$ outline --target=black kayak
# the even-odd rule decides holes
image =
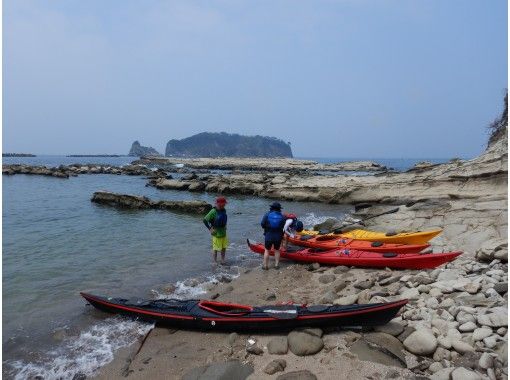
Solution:
[[[389,322],[408,301],[407,299],[392,302],[344,306],[320,305],[307,306],[294,304],[258,306],[252,306],[205,300],[179,300],[175,299],[153,300],[114,298],[97,296],[81,292],[81,294],[90,304],[99,309],[107,312],[121,314],[143,320],[185,329],[236,331],[267,331],[273,329],[291,329],[299,327],[370,326],[383,325]]]

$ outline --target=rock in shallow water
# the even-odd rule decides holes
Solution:
[[[91,199],[92,202],[105,205],[121,208],[138,209],[161,209],[179,212],[197,214],[203,214],[210,210],[212,206],[204,201],[151,201],[148,197],[125,194],[121,194],[103,191],[99,191],[94,193]]]

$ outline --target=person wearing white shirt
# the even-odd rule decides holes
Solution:
[[[294,214],[284,214],[285,218],[286,218],[283,230],[284,235],[283,244],[283,248],[286,249],[288,244],[288,237],[290,237],[294,238],[297,232],[301,232],[303,229],[303,223],[296,218],[298,217]]]

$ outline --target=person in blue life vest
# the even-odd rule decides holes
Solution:
[[[262,269],[266,270],[268,269],[269,253],[271,249],[274,249],[275,265],[275,269],[279,269],[280,249],[283,237],[283,230],[285,223],[285,218],[281,212],[282,207],[279,202],[275,202],[270,205],[270,211],[264,215],[261,221],[261,226],[264,230],[265,242],[265,249]]]
[[[284,214],[285,221],[284,225],[283,230],[284,235],[282,245],[282,249],[287,249],[288,243],[288,237],[295,238],[296,234],[303,231],[304,227],[302,222],[297,218],[296,214],[290,213],[288,214]]]
[[[210,232],[212,236],[212,257],[215,263],[217,260],[217,254],[219,250],[221,253],[221,264],[225,264],[225,257],[228,240],[226,231],[227,221],[227,214],[225,208],[227,202],[224,197],[218,197],[216,200],[215,207],[212,208],[204,218],[203,222]]]

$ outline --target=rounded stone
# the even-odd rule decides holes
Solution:
[[[317,336],[313,335],[300,331],[292,331],[288,336],[288,344],[290,351],[296,355],[301,356],[313,355],[321,351],[324,346],[323,340]]]
[[[405,339],[403,343],[405,348],[410,352],[414,354],[421,355],[428,355],[432,354],[436,350],[437,344],[437,340],[431,330],[426,328],[422,328],[414,332]]]

